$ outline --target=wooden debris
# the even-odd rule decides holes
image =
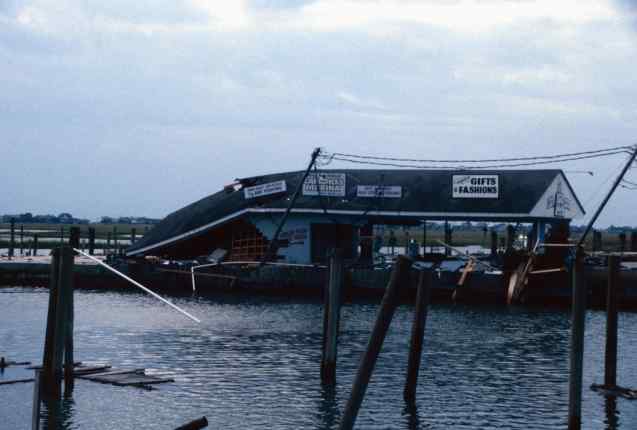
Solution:
[[[146,375],[144,369],[120,369],[102,373],[93,373],[91,374],[78,376],[78,378],[102,383],[106,383],[118,386],[134,386],[143,388],[151,385],[175,381],[171,378],[165,378],[152,375]]]
[[[0,381],[0,385],[7,385],[21,383],[26,383],[33,382],[34,380],[34,378],[26,378],[24,379],[18,379],[12,380]]]
[[[206,417],[204,415],[202,418],[194,420],[184,425],[179,427],[174,430],[198,430],[204,428],[208,426],[208,422]]]
[[[630,400],[637,400],[637,390],[630,389],[617,386],[607,386],[603,384],[592,384],[591,389],[605,396],[616,397],[621,397]]]

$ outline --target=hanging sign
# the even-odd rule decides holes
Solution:
[[[499,175],[452,175],[452,198],[499,198]]]
[[[266,183],[244,188],[244,193],[245,199],[251,199],[264,196],[278,193],[287,191],[286,183],[285,180],[281,180],[273,182]]]
[[[357,197],[376,198],[402,198],[402,186],[389,186],[367,185],[358,185],[357,188]]]
[[[344,197],[346,194],[346,175],[343,173],[313,173],[308,175],[303,185],[302,191],[303,195],[310,196],[325,196]],[[318,177],[318,188],[317,185],[317,175]]]

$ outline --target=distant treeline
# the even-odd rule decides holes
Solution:
[[[0,215],[0,223],[9,223],[13,221],[17,224],[77,224],[82,225],[91,223],[90,219],[76,218],[69,213],[62,213],[56,216],[51,214],[41,215],[36,215],[27,212],[27,213],[13,215],[9,214],[4,215]],[[152,225],[156,224],[161,220],[147,217],[116,217],[102,216],[97,222],[101,224],[137,224]]]

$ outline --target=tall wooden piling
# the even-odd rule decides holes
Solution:
[[[583,268],[583,251],[581,247],[577,247],[576,254],[571,273],[572,291],[571,332],[570,337],[569,376],[569,403],[568,430],[579,430],[581,426],[582,377],[583,371],[583,362],[585,319],[587,289],[585,283]]]
[[[79,248],[80,240],[80,228],[78,227],[72,227],[70,228],[69,239],[69,246],[70,246],[77,249]]]
[[[498,235],[496,231],[492,229],[491,234],[491,256],[493,257],[497,255],[498,245]]]
[[[428,271],[421,271],[419,279],[414,316],[411,334],[406,383],[404,389],[403,394],[404,400],[410,405],[414,405],[418,375],[421,361],[423,340],[424,336],[428,307],[430,299],[432,276],[432,272]]]
[[[88,230],[88,251],[89,255],[94,255],[95,245],[95,228],[93,227],[89,227]]]
[[[107,255],[110,253],[111,247],[111,232],[108,232],[107,235],[106,249],[104,252],[105,255]]]
[[[11,217],[10,222],[10,241],[9,243],[8,256],[10,260],[14,256],[15,242],[15,219]]]
[[[130,243],[133,244],[136,242],[136,228],[132,228],[131,230],[130,237]]]
[[[20,255],[23,256],[24,254],[24,226],[22,223],[20,226]]]
[[[57,305],[58,287],[60,268],[60,248],[54,248],[51,252],[51,267],[49,283],[49,298],[44,348],[42,376],[43,387],[43,394],[49,397],[57,398],[60,396],[59,389],[59,365],[56,361],[55,346],[55,334],[57,310]]]
[[[64,360],[65,393],[70,393],[73,385],[73,296],[73,266],[74,252],[70,247],[66,246],[52,250],[51,276],[50,283],[49,311],[47,317],[47,323],[43,362],[43,371],[44,393],[50,398],[59,398],[61,393],[60,388],[60,381],[62,377],[62,365]]]
[[[604,385],[608,388],[616,387],[617,363],[617,333],[618,327],[617,304],[617,291],[620,286],[619,281],[620,257],[615,255],[609,255],[608,260],[608,276],[606,302],[607,315],[606,334],[605,359],[605,374]]]
[[[631,232],[630,241],[630,248],[631,252],[637,252],[637,231],[633,231]]]
[[[444,241],[447,245],[451,246],[451,235],[450,228],[448,222],[449,221],[445,221],[444,228]],[[450,250],[447,246],[446,248],[445,246],[444,251],[445,256],[449,256],[450,254]]]
[[[626,234],[625,232],[621,232],[618,236],[619,240],[619,250],[622,254],[626,249]]]
[[[321,369],[321,379],[324,384],[333,385],[336,381],[336,367],[337,353],[338,331],[340,317],[341,295],[344,276],[343,251],[340,249],[335,249],[330,258],[330,266],[327,302],[325,304],[327,311],[327,326],[324,330],[325,339],[323,343],[324,347],[324,351]]]
[[[409,273],[412,262],[409,258],[401,255],[397,259],[384,295],[376,321],[365,352],[361,360],[353,385],[350,397],[346,405],[340,425],[341,430],[352,429],[362,402],[377,359],[396,308],[400,291],[409,282]]]

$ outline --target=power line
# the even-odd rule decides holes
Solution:
[[[508,162],[527,161],[542,160],[581,156],[586,155],[608,153],[606,152],[628,151],[634,149],[635,145],[624,145],[602,149],[570,153],[536,156],[508,158],[480,159],[467,160],[457,159],[414,159],[406,158],[386,157],[335,152],[330,155],[324,154],[324,158],[328,158],[340,159],[336,157],[352,159],[390,161],[410,163],[474,163],[497,162]]]
[[[547,159],[540,161],[535,161],[516,163],[499,164],[495,165],[469,166],[432,166],[412,164],[408,164],[380,161],[369,161],[372,159],[361,159],[347,158],[337,155],[337,153],[321,156],[327,160],[327,164],[333,160],[342,161],[357,164],[383,166],[389,167],[408,168],[436,169],[443,170],[483,169],[492,169],[551,164],[569,161],[575,161],[579,160],[597,158],[626,153],[627,151],[623,149],[610,152],[599,152],[594,154],[552,159]],[[466,161],[473,163],[478,161],[475,160],[471,161]]]

